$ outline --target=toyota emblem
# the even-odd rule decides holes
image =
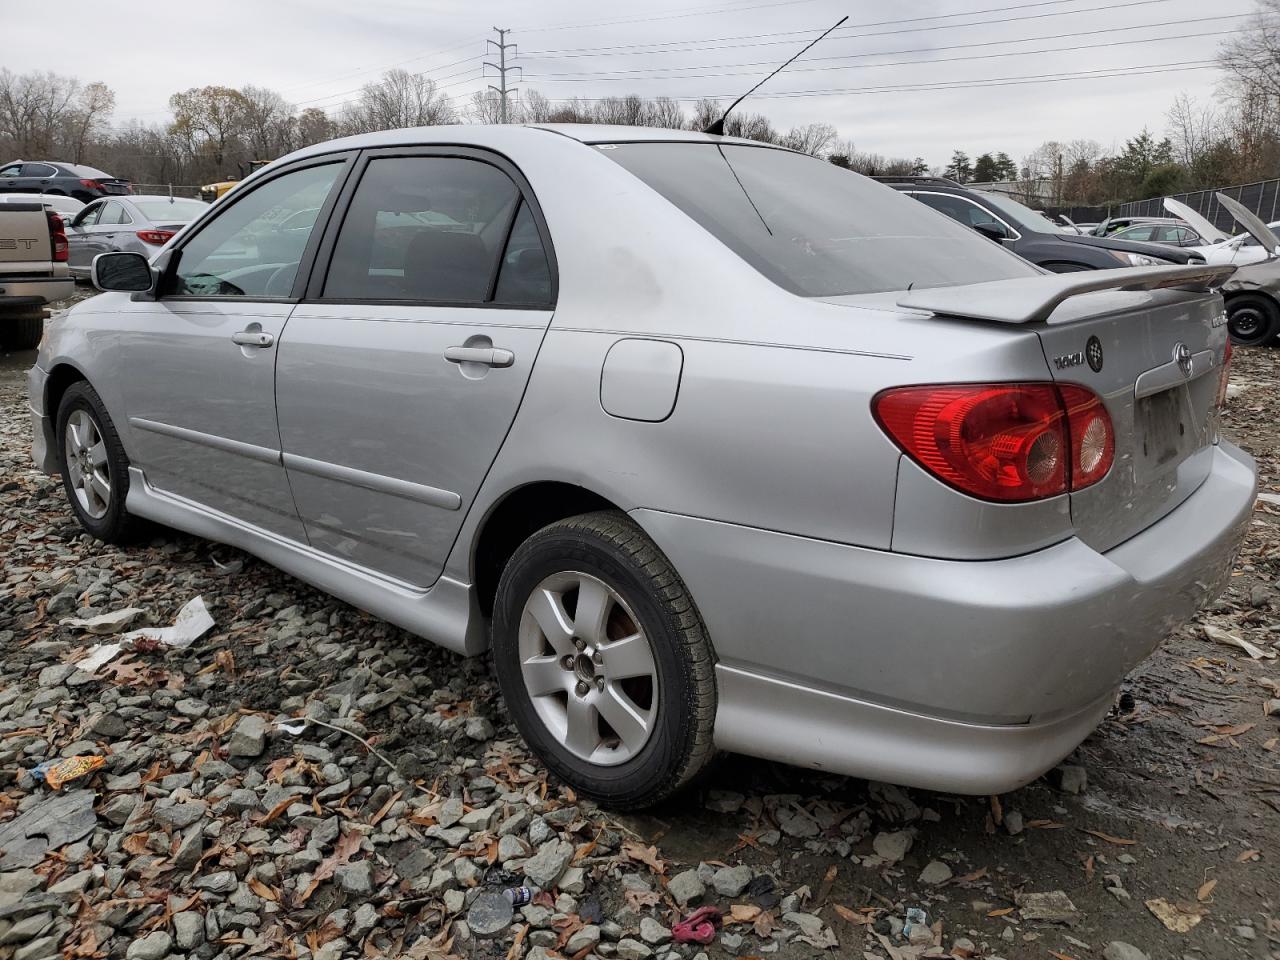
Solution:
[[[1189,379],[1193,371],[1193,356],[1189,347],[1185,343],[1179,342],[1175,346],[1173,352],[1173,357],[1184,377]]]

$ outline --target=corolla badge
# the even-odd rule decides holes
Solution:
[[[1173,358],[1185,378],[1190,378],[1193,371],[1193,357],[1192,352],[1188,346],[1183,342],[1179,342],[1174,346],[1173,353]]]
[[[1091,369],[1095,372],[1100,372],[1103,366],[1103,348],[1100,339],[1096,336],[1090,336],[1087,341],[1085,351],[1087,361]]]

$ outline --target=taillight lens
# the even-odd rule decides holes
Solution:
[[[939,479],[974,497],[1003,502],[1019,502],[1046,498],[1085,487],[1103,478],[1114,460],[1114,433],[1109,416],[1097,395],[1083,387],[1048,383],[917,385],[883,391],[873,399],[873,411],[882,428],[910,457]]]
[[[87,189],[94,190],[101,189],[101,185],[98,181],[91,179],[81,179],[80,181],[81,185]]]
[[[69,248],[63,220],[57,212],[46,208],[46,214],[52,249],[52,257],[55,262],[66,262],[69,258]]]
[[[145,243],[155,245],[162,245],[175,235],[176,231],[166,230],[144,230],[136,232],[136,236]]]

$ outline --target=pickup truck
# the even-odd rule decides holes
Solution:
[[[74,283],[68,268],[68,244],[62,219],[54,210],[38,202],[0,205],[0,341],[9,348],[30,349],[38,346],[47,314],[46,304],[72,296]]]

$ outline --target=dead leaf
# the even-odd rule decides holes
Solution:
[[[666,862],[661,858],[657,846],[650,846],[646,847],[636,841],[625,841],[621,849],[624,856],[633,861],[646,864],[655,874],[664,875],[666,868]]]
[[[762,910],[759,906],[751,904],[733,904],[730,908],[730,923],[752,922],[758,917]],[[835,909],[839,912],[845,909],[837,905]]]
[[[1200,923],[1204,915],[1198,908],[1189,908],[1176,904],[1171,903],[1163,898],[1157,898],[1144,901],[1147,907],[1171,932],[1186,933]]]
[[[662,901],[661,895],[655,891],[645,891],[629,889],[623,891],[626,904],[638,913],[645,907],[659,905]]]
[[[1015,907],[1006,907],[992,910],[986,914],[987,918],[996,918],[1008,915],[1014,911]]]
[[[308,887],[298,896],[296,904],[300,906],[308,900],[321,883],[331,878],[338,867],[349,862],[351,858],[360,848],[360,834],[353,832],[348,832],[340,837],[336,846],[335,853],[329,857],[325,858],[317,868]]]
[[[1234,634],[1210,624],[1204,624],[1203,629],[1205,634],[1212,642],[1234,647],[1246,653],[1254,660],[1265,659],[1274,659],[1277,655],[1274,650],[1265,650]]]
[[[124,851],[135,856],[141,855],[149,851],[149,833],[133,833],[126,837],[122,842],[121,846]]]
[[[875,922],[875,908],[863,908],[861,912],[853,910],[838,904],[833,904],[834,911],[842,918],[848,922],[857,925],[872,926]]]
[[[393,794],[374,815],[370,822],[370,826],[376,826],[386,815],[403,794],[403,789]]]
[[[260,898],[274,902],[279,902],[279,894],[276,890],[257,878],[250,878],[248,885],[252,892]]]
[[[1258,725],[1254,722],[1250,722],[1227,726],[1214,727],[1215,733],[1225,737],[1239,736],[1247,732]]]
[[[289,806],[301,799],[301,795],[290,795],[278,803],[269,811],[257,820],[256,824],[260,826],[270,823],[276,819],[287,810]]]
[[[763,911],[755,920],[753,924],[753,928],[757,936],[764,938],[770,937],[777,926],[773,915],[770,911]]]
[[[1260,850],[1252,849],[1242,851],[1235,859],[1236,863],[1241,863],[1253,860],[1260,855]]]
[[[1040,829],[1060,829],[1065,827],[1065,824],[1047,819],[1037,819],[1026,822],[1026,827]]]
[[[1116,837],[1097,830],[1085,829],[1084,832],[1112,844],[1125,846],[1137,844],[1137,840]]]
[[[1206,881],[1200,888],[1197,893],[1197,900],[1201,902],[1207,902],[1218,882],[1217,878]]]
[[[1074,960],[1076,959],[1053,950],[1049,950],[1049,955],[1058,960]]]

